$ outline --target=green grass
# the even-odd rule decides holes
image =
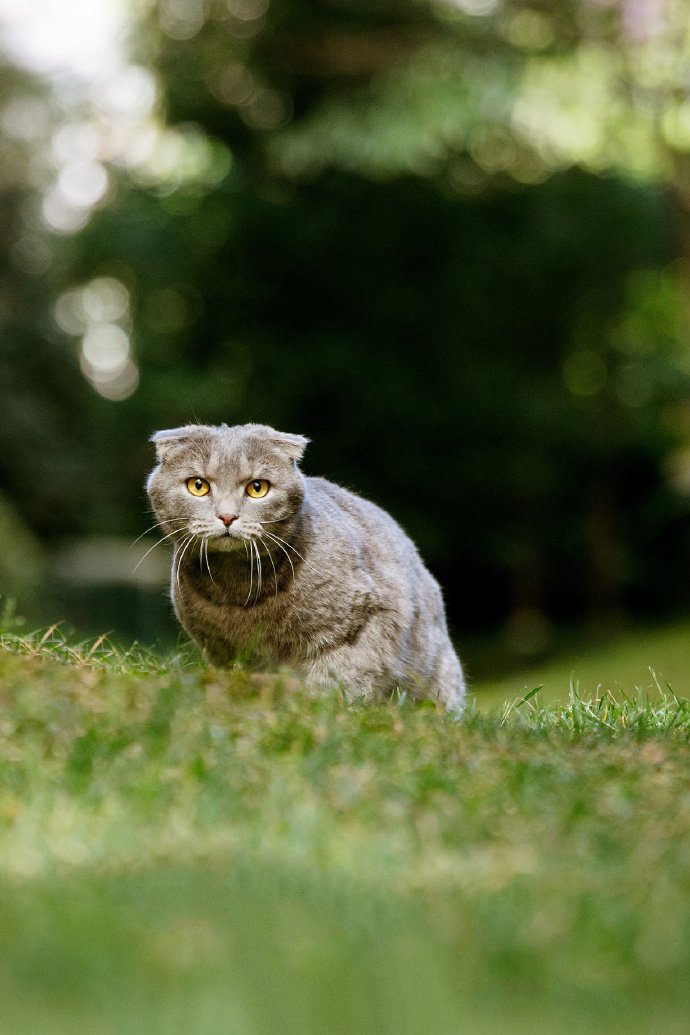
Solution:
[[[556,658],[518,668],[509,675],[498,678],[482,675],[472,681],[482,711],[500,711],[505,701],[541,685],[543,699],[549,701],[563,700],[571,684],[576,686],[583,697],[598,697],[605,689],[619,696],[671,686],[678,696],[690,697],[690,621],[684,620],[659,628],[641,628],[605,637],[595,633],[574,635],[560,645]],[[490,656],[483,664],[490,669]]]
[[[41,635],[0,637],[0,1033],[58,1035],[269,1033],[436,1033],[685,1032],[690,1001],[690,704],[668,689],[570,694],[565,683],[560,703],[516,693],[495,713],[472,706],[461,724],[431,707],[346,705],[337,694],[310,696],[288,676],[206,669],[191,651],[161,659],[140,650],[118,651],[104,641],[74,647],[53,630]]]

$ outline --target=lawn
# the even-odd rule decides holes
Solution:
[[[337,694],[311,696],[286,676],[207,669],[191,651],[162,658],[97,643],[74,648],[53,632],[30,637],[6,632],[0,642],[0,1026],[2,1035],[268,1033],[429,1033],[686,1032],[690,1000],[690,705],[666,689],[635,692],[621,640],[618,673],[629,698],[587,691],[568,697],[569,671],[558,704],[534,696],[496,711],[472,705],[461,724],[430,707],[346,705]],[[649,638],[650,665],[662,656]],[[642,639],[629,641],[631,659]]]
[[[542,699],[549,701],[563,700],[572,683],[584,697],[597,697],[604,688],[618,695],[671,686],[678,696],[690,697],[690,621],[684,620],[662,627],[640,628],[608,636],[578,632],[565,637],[553,659],[516,668],[508,677],[492,678],[483,673],[472,681],[481,711],[500,711],[505,701],[541,685]],[[491,670],[490,655],[484,659],[482,668]],[[489,654],[484,646],[483,655]]]

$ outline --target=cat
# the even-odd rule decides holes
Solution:
[[[403,691],[415,699],[432,699],[459,714],[466,693],[462,667],[449,639],[441,592],[413,544],[394,519],[376,505],[323,478],[304,476],[298,465],[309,439],[300,435],[286,434],[261,424],[222,426],[190,425],[153,434],[158,463],[147,480],[147,490],[159,527],[173,545],[171,596],[178,621],[215,664],[228,665],[252,648],[276,664],[290,666],[313,684],[340,686],[349,698],[380,700]]]

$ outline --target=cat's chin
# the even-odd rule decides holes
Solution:
[[[206,539],[208,551],[212,553],[221,553],[233,552],[243,548],[245,540],[238,536],[225,534],[213,538],[209,537]]]

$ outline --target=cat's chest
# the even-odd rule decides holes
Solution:
[[[203,621],[206,626],[226,629],[251,627],[257,624],[276,624],[289,606],[284,592],[266,593],[263,587],[256,586],[240,587],[199,579],[183,580],[176,594],[176,606],[188,616]]]
[[[284,588],[255,585],[238,591],[235,587],[215,584],[208,580],[182,581],[176,592],[175,605],[180,619],[193,636],[208,643],[223,643],[231,654],[250,644],[265,650],[278,660],[286,662],[307,656],[314,656],[338,644],[344,637],[351,636],[365,624],[376,605],[375,587],[368,577],[364,576],[343,586],[331,581],[319,580],[288,583]]]

